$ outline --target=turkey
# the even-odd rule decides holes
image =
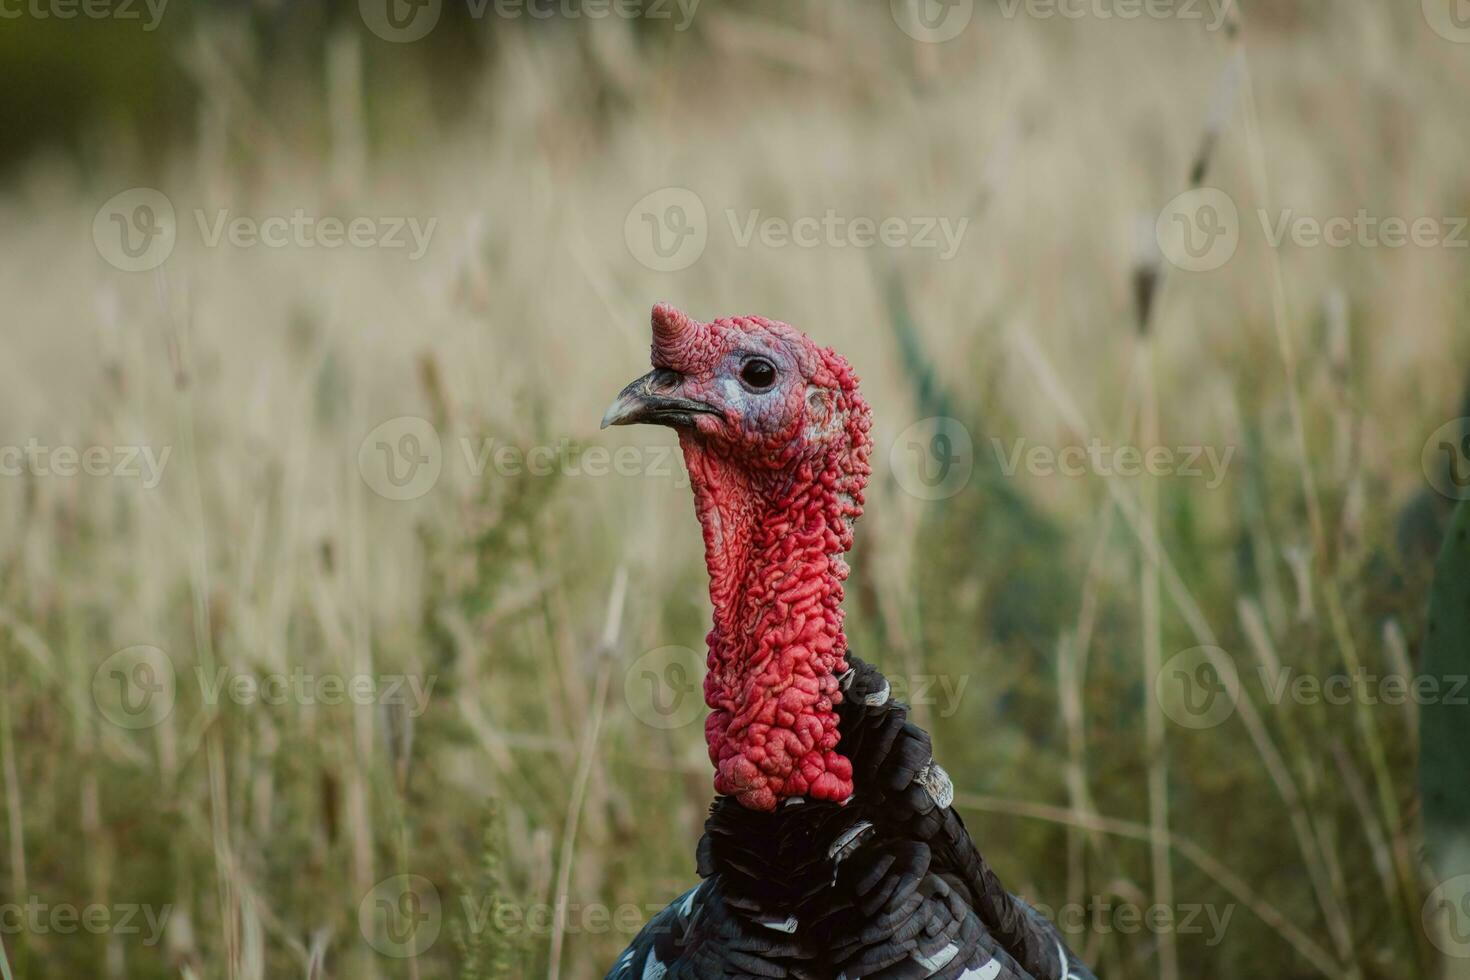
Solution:
[[[607,410],[602,426],[647,423],[674,427],[687,465],[704,540],[714,619],[708,642],[706,739],[717,793],[696,852],[699,883],[649,922],[607,974],[609,980],[745,978],[822,978],[826,980],[1096,980],[1044,918],[1006,891],[975,846],[952,802],[951,780],[933,758],[929,736],[911,722],[880,672],[847,651],[841,604],[854,523],[862,511],[871,447],[869,411],[848,362],[787,324],[753,316],[701,322],[665,304],[653,308],[652,371],[628,385]]]

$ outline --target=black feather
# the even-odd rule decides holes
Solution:
[[[608,974],[609,980],[751,978],[906,980],[1096,980],[1065,946],[1054,926],[1006,890],[977,850],[958,813],[931,796],[934,760],[929,735],[908,720],[906,707],[887,698],[888,683],[877,670],[849,655],[839,713],[842,752],[853,761],[855,794],[844,804],[810,800],[770,812],[751,811],[727,796],[715,799],[696,853],[702,883],[648,923]]]

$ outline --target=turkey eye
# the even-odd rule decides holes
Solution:
[[[775,383],[777,371],[774,365],[767,360],[760,358],[753,358],[742,367],[740,378],[750,387],[757,390],[764,390],[769,388]]]

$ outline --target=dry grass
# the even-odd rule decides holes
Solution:
[[[1423,441],[1455,413],[1466,360],[1464,252],[1440,248],[1269,248],[1255,211],[1440,218],[1470,212],[1463,114],[1470,50],[1433,35],[1412,6],[1301,3],[1242,24],[1245,77],[1220,130],[1207,183],[1231,194],[1245,223],[1239,251],[1221,270],[1165,276],[1147,342],[1136,331],[1133,287],[1141,227],[1182,189],[1232,45],[1194,22],[1007,19],[988,6],[954,43],[914,45],[883,11],[800,3],[783,13],[710,3],[686,34],[613,20],[496,30],[451,122],[434,110],[432,80],[396,46],[338,36],[328,84],[303,78],[299,104],[251,94],[281,83],[248,32],[215,24],[181,50],[200,100],[198,135],[155,167],[123,137],[104,168],[38,158],[0,195],[0,288],[7,314],[0,444],[173,447],[162,480],[17,475],[0,482],[0,765],[6,793],[2,887],[45,903],[171,905],[166,941],[31,929],[0,935],[15,976],[424,977],[553,975],[598,977],[629,937],[617,910],[661,906],[687,886],[709,786],[698,722],[668,731],[642,723],[623,671],[655,647],[699,647],[708,620],[698,537],[679,475],[474,475],[459,444],[634,446],[657,468],[668,433],[596,429],[604,404],[646,359],[648,306],[667,298],[702,316],[756,311],[798,324],[854,361],[875,410],[880,452],[848,601],[854,649],[899,676],[964,680],[963,697],[918,708],[970,806],[971,827],[1006,881],[1035,900],[1236,907],[1223,938],[1086,928],[1072,938],[1108,977],[1427,977],[1436,967],[1418,919],[1422,897],[1409,708],[1271,704],[1253,679],[1259,662],[1320,674],[1396,668],[1421,632],[1424,568],[1395,554],[1396,509],[1421,486]],[[901,349],[888,289],[897,280],[948,408],[974,435],[978,473],[963,493],[936,503],[903,492],[886,448],[927,410]],[[1237,450],[1225,483],[1001,475],[989,438],[1046,446],[1155,440]],[[193,213],[412,216],[438,224],[422,261],[388,249],[204,248]],[[738,247],[724,212],[821,216],[829,207],[847,216],[969,218],[961,250]],[[194,669],[433,678],[428,709],[205,703]],[[1235,717],[1197,732],[1161,719],[1146,665],[1202,643],[1225,649],[1246,679]],[[163,189],[180,215],[179,246],[157,274],[118,272],[87,241],[99,205],[135,184]],[[109,654],[140,643],[165,650],[180,678],[172,715],[142,732],[112,726],[92,702],[92,674]],[[666,185],[693,189],[710,211],[709,248],[687,271],[651,272],[624,245],[632,203]],[[383,500],[359,475],[358,446],[377,424],[406,414],[432,420],[444,445],[442,477],[415,501]],[[434,883],[444,932],[417,960],[380,956],[359,931],[358,907],[379,882],[405,873]],[[487,894],[515,912],[566,903],[561,925],[474,927]]]

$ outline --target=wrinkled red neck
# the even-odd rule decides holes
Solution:
[[[706,699],[711,711],[705,726],[711,762],[716,766],[715,789],[754,809],[772,810],[780,799],[793,796],[842,801],[853,792],[851,763],[836,751],[839,737],[835,706],[841,699],[836,676],[846,670],[842,602],[847,566],[842,556],[852,543],[852,524],[861,510],[866,461],[844,453],[834,458],[806,461],[784,470],[749,470],[686,434],[681,437],[704,537],[715,623],[710,631]]]

